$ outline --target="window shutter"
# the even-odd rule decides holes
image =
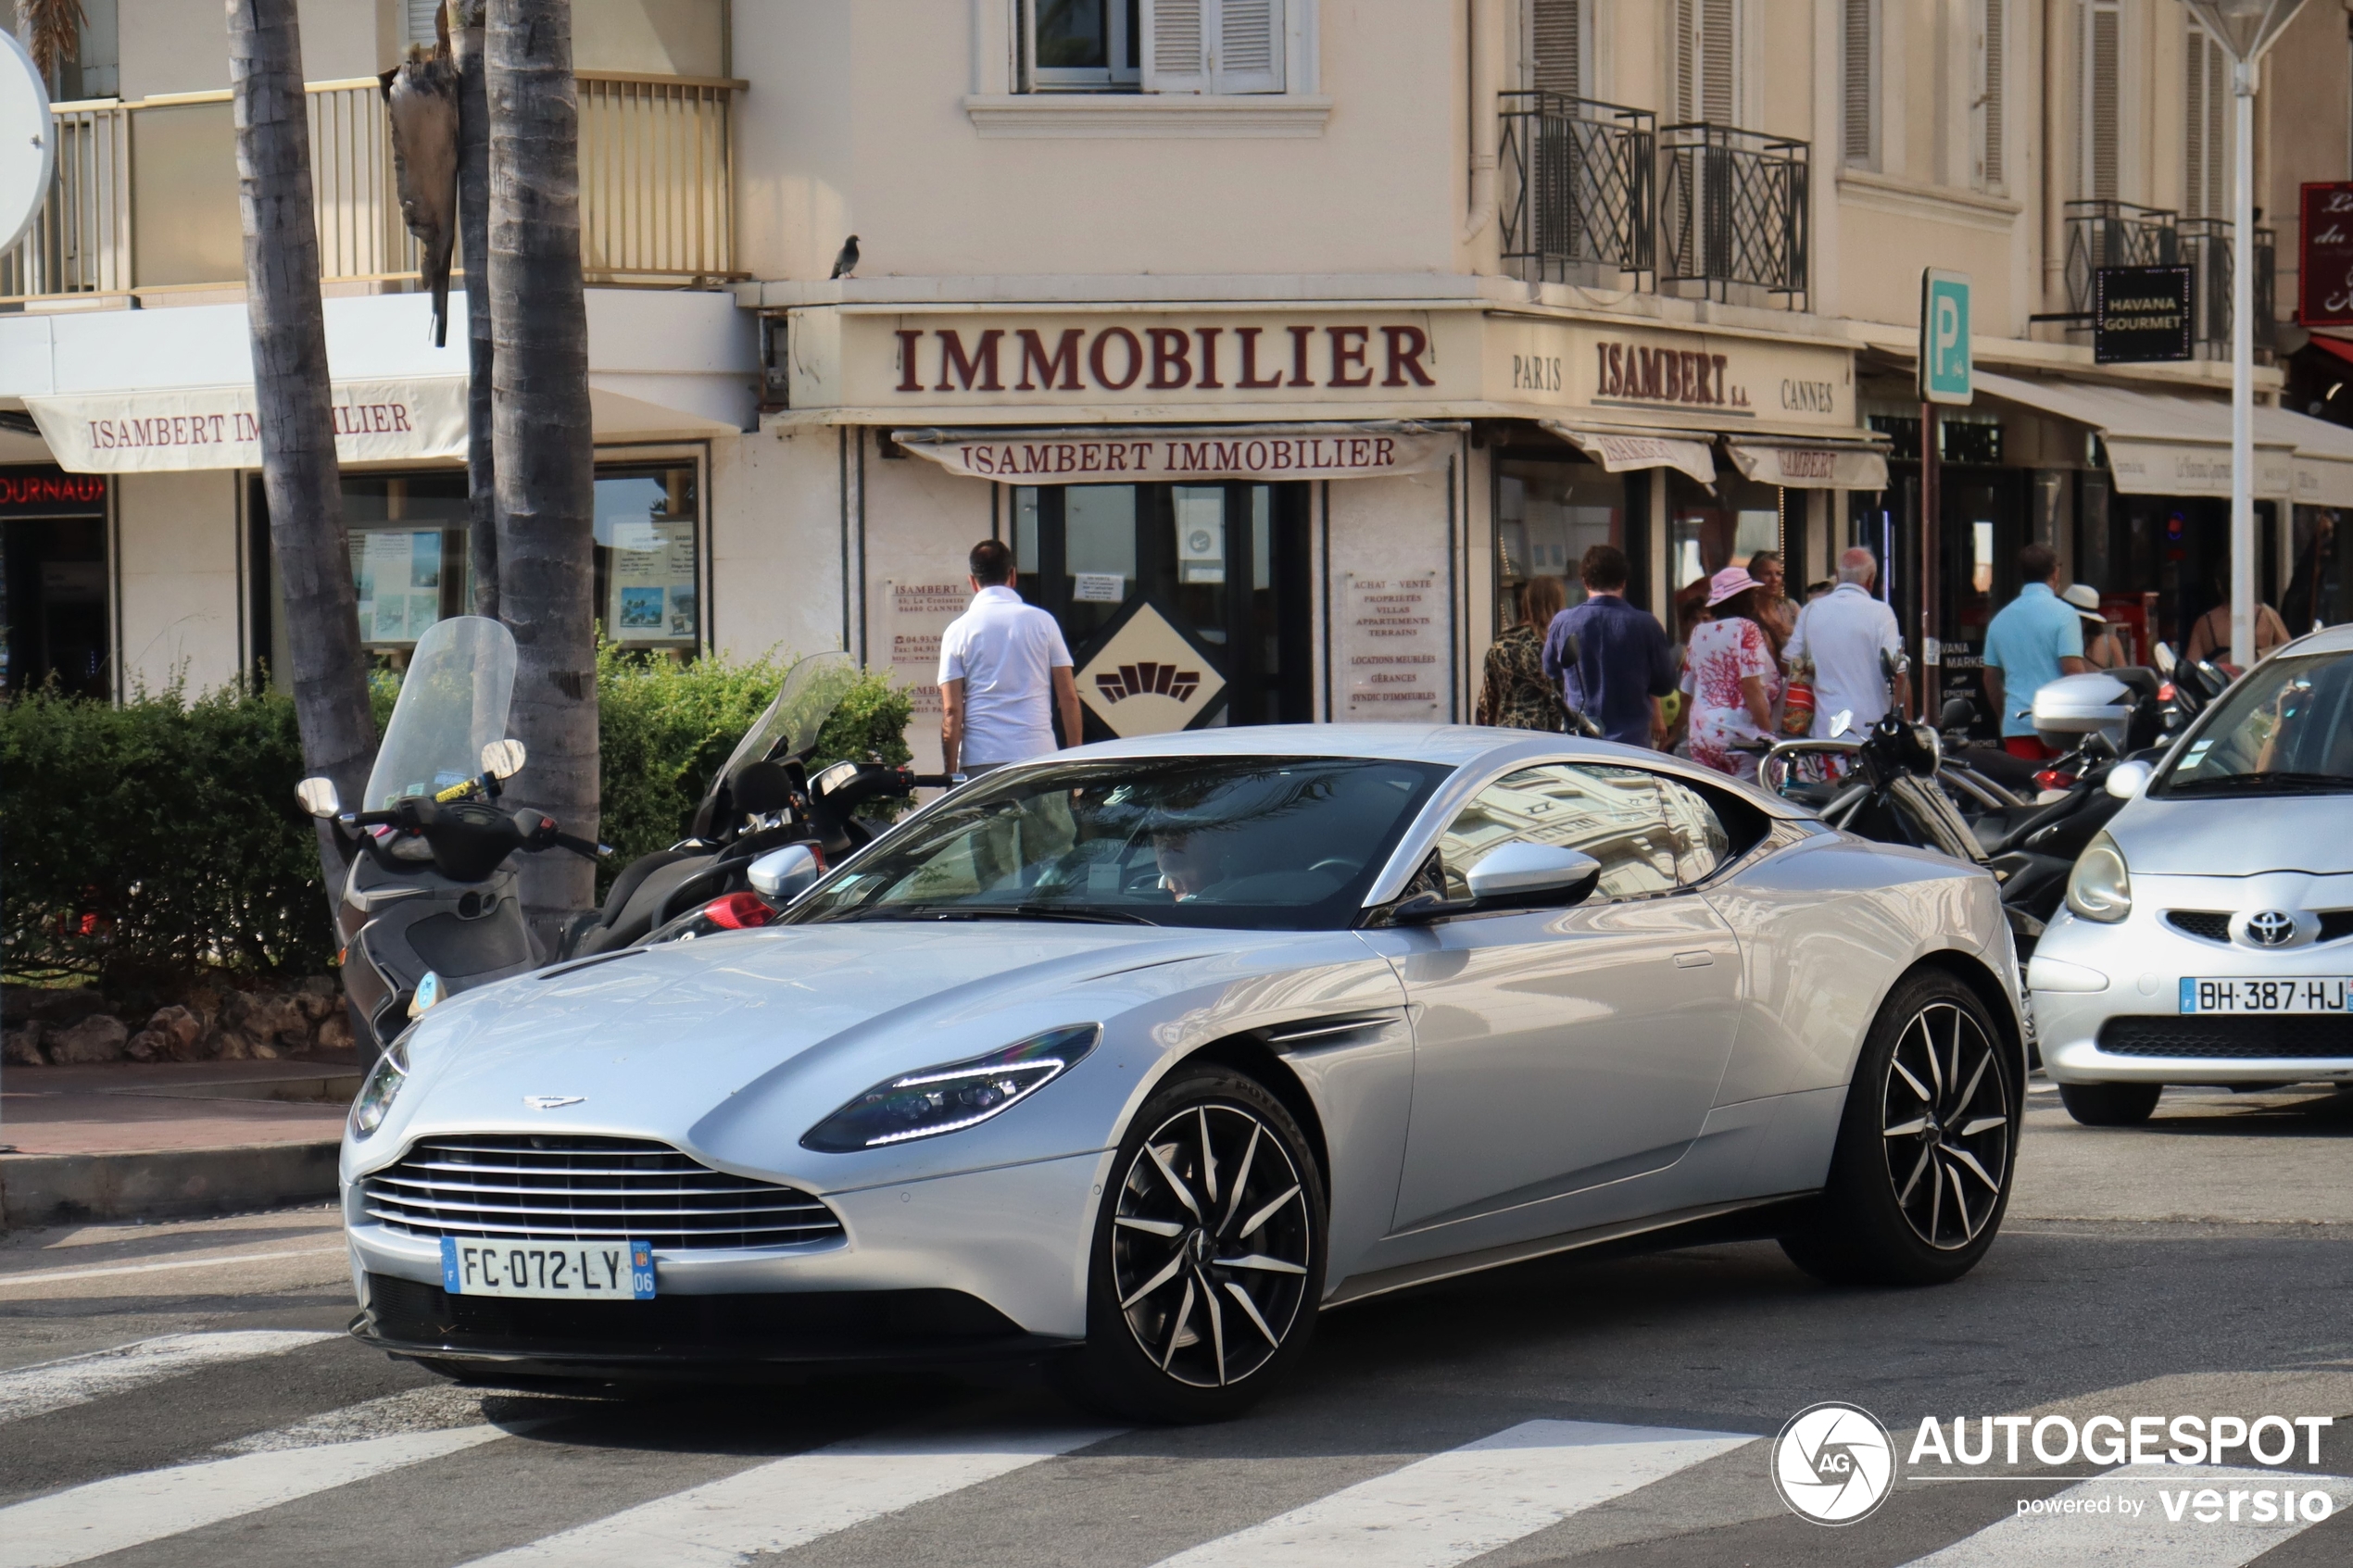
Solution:
[[[1208,47],[1214,91],[1220,94],[1260,94],[1283,92],[1286,46],[1282,0],[1204,0],[1213,25]]]
[[[440,0],[404,0],[406,43],[432,46],[436,41],[435,15],[441,8]]]
[[[1876,163],[1875,44],[1876,0],[1843,0],[1843,38],[1842,151],[1845,162],[1868,167]]]
[[[2186,36],[2185,63],[2183,213],[2196,217],[2225,216],[2228,156],[2227,135],[2228,65],[2222,51],[2203,31],[2192,25]]]
[[[2083,111],[2084,195],[2096,199],[2114,199],[2118,194],[2120,16],[2113,0],[2093,0],[2086,16]]]
[[[1996,191],[2006,184],[2006,0],[1980,0],[1977,44],[1978,64],[1975,114],[1976,183],[1981,190]]]
[[[1701,0],[1673,0],[1675,31],[1673,61],[1674,76],[1674,117],[1677,121],[1688,121],[1700,118],[1699,108],[1698,12]]]
[[[1701,51],[1705,83],[1699,99],[1704,119],[1729,126],[1736,122],[1737,107],[1734,88],[1737,61],[1734,34],[1735,0],[1703,0]]]
[[[1142,33],[1141,84],[1145,92],[1202,94],[1209,91],[1208,45],[1208,11],[1214,0],[1140,0],[1139,25]]]
[[[1584,26],[1588,6],[1585,0],[1533,0],[1531,22],[1532,87],[1578,98],[1590,95]]]

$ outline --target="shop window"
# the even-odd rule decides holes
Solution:
[[[53,681],[66,694],[102,698],[113,696],[106,518],[107,480],[42,468],[0,470],[0,609],[6,621],[0,632],[0,689],[13,696]]]
[[[468,481],[459,470],[409,475],[346,474],[341,483],[362,646],[378,654],[407,649],[437,620],[467,611],[472,599],[467,566]]]
[[[636,468],[599,468],[596,482],[595,536],[596,600],[604,635],[627,646],[691,652],[701,638],[697,469],[691,462]]]
[[[1669,581],[1674,593],[1685,592],[1727,566],[1746,566],[1757,551],[1782,551],[1784,496],[1780,487],[1742,479],[1729,472],[1720,472],[1713,491],[1680,473],[1669,470]]]
[[[1564,579],[1567,605],[1573,608],[1586,597],[1578,571],[1585,551],[1597,545],[1612,545],[1628,553],[1630,567],[1639,566],[1629,540],[1628,476],[1610,474],[1596,464],[1504,457],[1498,462],[1496,506],[1497,633],[1519,621],[1520,590],[1530,578],[1549,574]]]

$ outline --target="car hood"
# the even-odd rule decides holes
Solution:
[[[2204,799],[2170,799],[2143,796],[2112,821],[2108,831],[2120,847],[2133,873],[2200,875],[2248,875],[2275,871],[2298,871],[2317,874],[2353,873],[2353,836],[2344,830],[2353,797],[2335,795]]]

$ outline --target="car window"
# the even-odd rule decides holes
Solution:
[[[1449,898],[1468,897],[1467,873],[1484,856],[1504,844],[1529,843],[1578,849],[1603,865],[1596,897],[1615,899],[1662,893],[1694,884],[1713,872],[1730,855],[1730,838],[1714,808],[1696,790],[1644,770],[1601,764],[1550,764],[1520,770],[1486,787],[1460,812],[1439,843]]]
[[[2273,659],[2240,679],[2218,703],[2213,715],[2182,748],[2151,792],[2160,797],[2353,793],[2353,656],[2323,654]]]

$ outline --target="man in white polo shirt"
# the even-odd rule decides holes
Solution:
[[[1815,667],[1813,735],[1826,738],[1836,716],[1843,710],[1851,715],[1849,734],[1858,740],[1889,709],[1889,695],[1880,659],[1882,651],[1901,652],[1903,646],[1895,616],[1890,607],[1871,595],[1877,562],[1868,548],[1844,549],[1837,560],[1838,585],[1831,594],[1805,605],[1784,651],[1788,659],[1811,659]],[[1899,709],[1908,704],[1908,677],[1898,677],[1895,703]]]
[[[1046,611],[1026,604],[1013,586],[1013,555],[1004,543],[992,539],[977,544],[969,555],[970,583],[975,594],[969,608],[944,632],[938,679],[943,699],[942,742],[945,771],[973,774],[1056,750],[1051,715],[1058,708],[1068,744],[1079,745],[1082,735],[1080,709],[1070,656],[1056,621]]]

